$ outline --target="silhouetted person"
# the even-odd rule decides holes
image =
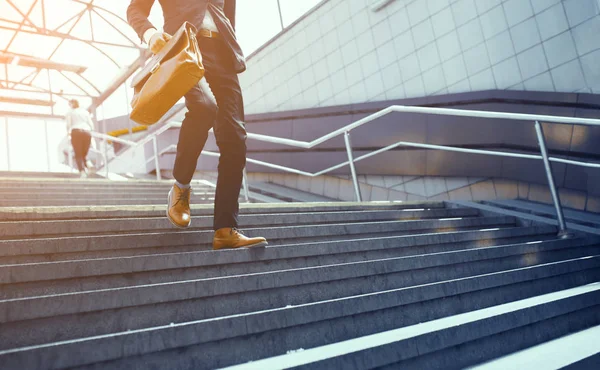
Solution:
[[[167,216],[175,226],[184,228],[190,226],[191,218],[189,202],[191,192],[190,183],[196,168],[198,158],[206,142],[209,130],[214,127],[214,132],[220,152],[214,214],[214,249],[262,246],[267,244],[264,238],[248,238],[238,231],[239,196],[246,159],[246,135],[242,94],[237,75],[246,69],[244,57],[234,33],[236,0],[159,0],[164,16],[164,32],[157,31],[147,18],[155,0],[131,0],[127,13],[128,22],[154,53],[158,53],[186,20],[198,29],[197,37],[205,69],[205,77],[185,95],[187,112],[180,131],[173,173],[176,181],[169,193]]]
[[[71,143],[74,151],[76,164],[80,173],[80,177],[87,177],[87,169],[86,160],[91,142],[91,135],[90,133],[93,129],[93,122],[88,111],[80,107],[77,100],[74,99],[69,101],[70,110],[66,114],[67,131],[71,139]]]

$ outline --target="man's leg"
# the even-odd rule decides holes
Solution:
[[[174,226],[183,228],[188,227],[191,221],[191,215],[189,203],[191,194],[190,183],[196,168],[198,158],[207,140],[208,132],[213,125],[217,115],[217,106],[206,80],[202,79],[199,84],[190,90],[185,96],[186,106],[188,110],[184,119],[180,130],[176,156],[173,173],[176,183],[169,193],[168,200],[167,216]]]
[[[215,137],[220,153],[217,184],[215,199],[214,222],[215,236],[213,242],[213,249],[264,246],[268,244],[263,237],[249,238],[241,234],[238,230],[239,196],[242,182],[243,172],[246,162],[246,133],[244,119],[243,100],[237,74],[223,69],[213,71],[207,71],[206,78],[216,99],[218,106],[217,118],[214,128]]]
[[[81,159],[83,150],[81,134],[79,130],[72,130],[71,133],[71,142],[73,149],[74,152],[76,165],[80,173],[83,172],[83,163]]]

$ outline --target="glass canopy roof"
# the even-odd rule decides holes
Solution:
[[[66,101],[73,98],[79,99],[82,106],[90,106],[93,100],[101,95],[133,64],[145,60],[145,47],[125,20],[129,0],[0,0],[0,116],[4,112],[19,112],[36,115],[56,115],[55,106],[66,107]],[[237,0],[237,20],[238,36],[245,52],[249,54],[292,23],[321,0]],[[158,27],[162,27],[162,15],[160,7],[156,3],[149,18]],[[124,101],[113,114],[127,114]]]

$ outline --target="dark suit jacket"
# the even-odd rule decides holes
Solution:
[[[196,28],[200,29],[205,15],[205,11],[209,11],[213,18],[220,34],[231,51],[234,62],[234,66],[235,72],[240,73],[246,69],[245,59],[243,53],[235,35],[235,16],[236,0],[159,0],[164,16],[164,31],[170,34],[174,34],[185,21],[192,23]],[[155,0],[132,0],[127,10],[127,18],[128,22],[141,38],[144,32],[150,28],[155,28],[148,19],[152,5],[154,4]]]

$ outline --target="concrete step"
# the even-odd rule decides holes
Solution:
[[[322,202],[339,201],[335,199],[290,188],[278,184],[259,182],[252,182],[250,185],[250,189],[256,192],[269,196],[281,199],[287,202]]]
[[[250,306],[257,310],[265,309],[264,305],[305,303],[318,296],[325,300],[337,298],[347,295],[364,294],[375,291],[429,283],[441,280],[462,278],[468,276],[482,274],[600,254],[600,247],[584,239],[570,241],[558,240],[535,244],[521,244],[487,248],[480,250],[460,250],[438,253],[363,261],[329,264],[279,270],[266,269],[262,272],[259,266],[246,266],[246,271],[233,275],[222,275],[216,267],[206,268],[201,279],[177,279],[178,271],[174,269],[171,281],[165,283],[143,284],[137,285],[134,278],[127,285],[100,289],[92,287],[80,291],[4,300],[0,301],[0,323],[16,322],[62,315],[111,310],[147,305],[155,305],[186,300],[205,300],[204,306],[208,308],[208,298],[229,295],[228,301],[251,299]],[[21,265],[2,269],[3,284],[43,278],[50,273],[51,269],[18,278],[14,272],[24,271]],[[220,314],[236,314],[244,305],[235,304],[228,308],[222,308]],[[100,275],[112,266],[104,265],[94,271],[86,272],[87,276]],[[78,276],[77,272],[69,274],[63,273],[51,278],[61,279]],[[152,267],[137,266],[140,271],[152,271]],[[364,279],[371,276],[379,276],[372,279]],[[4,279],[11,276],[15,281]],[[256,299],[260,296],[270,299]],[[193,311],[194,316],[201,311]]]
[[[501,355],[507,351],[512,351],[596,325],[600,322],[600,282],[524,299],[509,303],[452,316],[306,350],[230,367],[231,370],[288,368],[299,369],[368,369],[373,368],[390,369],[399,367],[421,369],[448,368],[449,357],[452,353],[452,368],[463,368],[488,358]],[[118,362],[109,364],[119,370]],[[180,350],[181,358],[190,357],[189,353],[184,355]],[[177,367],[178,363],[174,362],[172,366]],[[167,360],[164,354],[160,358]]]
[[[440,344],[457,345],[497,333],[576,312],[585,314],[585,324],[600,320],[597,309],[600,296],[597,285],[572,288],[600,277],[599,256],[578,261],[574,260],[435,283],[326,300],[316,300],[308,304],[294,304],[281,307],[210,319],[176,323],[138,330],[129,330],[116,333],[0,351],[0,359],[9,366],[20,365],[33,369],[42,367],[50,369],[96,364],[94,368],[126,369],[145,368],[151,364],[159,368],[213,368],[251,361],[252,369],[272,369],[276,363],[300,366],[297,356],[286,355],[272,359],[261,359],[301,348],[317,347],[303,352],[303,364],[321,365],[321,361],[328,361],[326,368],[355,368],[346,364],[346,356],[352,355],[353,351],[321,350],[321,346],[332,346],[342,349],[356,348],[360,352],[368,350],[386,350],[386,346],[402,341],[408,358],[430,351],[438,351],[448,347]],[[444,340],[431,342],[435,336],[423,343],[431,344],[420,351],[411,351],[423,335],[440,332]],[[399,360],[397,356],[376,356],[382,366]],[[393,329],[394,335],[376,332]],[[375,336],[378,340],[360,337],[365,335]],[[358,342],[349,348],[347,340]],[[594,273],[583,274],[582,268]]]
[[[4,221],[35,220],[52,220],[106,218],[161,217],[165,216],[165,204],[156,205],[106,206],[94,206],[93,208],[82,206],[48,207],[0,207],[0,219]],[[240,203],[240,214],[273,213],[285,213],[330,212],[384,210],[413,210],[444,209],[446,205],[442,202],[368,202],[362,203],[340,202],[320,203],[297,203],[292,205],[287,203],[271,204],[254,204]],[[193,216],[208,215],[213,215],[213,207],[209,205],[203,205],[191,204]]]
[[[94,192],[96,191],[84,191],[76,192],[72,191],[56,192],[49,192],[43,191],[38,193],[26,192],[18,192],[1,194],[4,198],[0,202],[3,202],[7,200],[29,202],[42,200],[53,199],[64,201],[71,199],[76,200],[122,200],[130,198],[153,199],[162,199],[166,201],[168,190],[164,191],[112,191],[108,192],[104,191]],[[192,201],[197,197],[214,196],[214,189],[207,189],[206,191],[200,190],[194,190],[191,197]]]
[[[407,210],[390,210],[322,212],[244,214],[240,215],[240,227],[276,226],[284,225],[323,224],[361,222],[367,221],[371,222],[380,221],[453,218],[468,217],[475,217],[480,214],[475,210],[466,208],[456,209],[432,209],[419,211]],[[30,221],[18,221],[0,222],[0,236],[8,237],[27,236],[45,236],[65,234],[75,235],[80,234],[147,231],[168,230],[174,228],[164,215],[160,217],[119,218],[64,220]],[[213,216],[194,216],[193,221],[193,229],[211,228],[213,224]]]
[[[247,228],[245,230],[250,236],[259,235],[266,238],[275,245],[286,240],[313,242],[320,240],[342,240],[350,235],[356,236],[361,235],[365,237],[379,237],[401,235],[411,235],[459,230],[481,230],[515,226],[516,220],[512,217],[500,217],[485,217],[437,220],[383,221],[363,223],[344,223]],[[116,233],[99,235],[71,236],[2,240],[0,242],[0,256],[9,256],[62,253],[69,253],[96,250],[107,250],[192,245],[207,247],[211,245],[214,232],[210,230],[173,230],[160,232]]]
[[[483,204],[489,204],[509,209],[528,212],[532,214],[548,217],[556,218],[556,212],[553,206],[529,201],[519,200],[495,200],[493,201],[487,201]],[[596,214],[589,212],[583,212],[565,208],[563,212],[566,220],[571,222],[586,226],[600,228],[600,214]]]
[[[0,207],[27,207],[50,206],[84,206],[107,205],[135,206],[136,205],[155,205],[166,204],[166,195],[158,197],[148,198],[131,197],[120,199],[114,199],[110,197],[96,198],[68,198],[40,199],[40,200],[25,198],[21,198],[6,200],[7,199],[0,200]],[[198,204],[212,204],[214,201],[214,196],[209,195],[205,197],[197,196],[191,201]]]
[[[14,275],[13,265],[22,270],[34,269],[36,273],[26,272],[24,276],[19,278],[22,282],[11,281],[1,286],[0,299],[12,299],[99,289],[161,283],[219,276],[228,276],[260,272],[310,267],[314,266],[376,260],[481,248],[553,241],[556,235],[548,235],[525,235],[518,237],[471,240],[465,237],[463,241],[454,243],[443,240],[433,245],[412,245],[409,240],[397,238],[398,246],[393,243],[394,239],[390,237],[384,249],[374,240],[350,240],[342,242],[320,243],[314,246],[318,249],[303,248],[305,253],[301,255],[290,246],[279,246],[275,252],[269,247],[258,257],[252,254],[241,255],[232,253],[219,257],[212,251],[194,251],[131,255],[111,253],[106,256],[65,255],[51,256],[55,263],[47,263],[33,259],[26,259],[4,263],[5,274]],[[60,269],[83,269],[78,272],[60,272],[56,275],[50,275]],[[341,245],[347,245],[351,248],[346,254],[335,248]],[[33,277],[28,283],[26,276]],[[124,269],[125,273],[114,273]],[[155,269],[159,265],[163,269]]]
[[[463,231],[443,232],[436,234],[385,236],[378,238],[364,238],[360,236],[353,239],[351,237],[339,240],[323,240],[319,242],[305,243],[294,242],[277,244],[278,247],[313,246],[309,248],[298,248],[276,249],[277,253],[291,253],[289,258],[308,257],[323,254],[363,253],[367,255],[373,255],[384,254],[396,247],[400,248],[405,247],[408,252],[413,248],[428,251],[443,251],[451,249],[454,245],[461,244],[466,248],[480,247],[493,245],[550,240],[556,238],[556,227],[509,227],[486,231]],[[162,246],[143,248],[102,249],[62,253],[13,255],[0,257],[0,265],[5,265],[82,260],[88,259],[125,258],[140,256],[203,253],[202,259],[209,261],[214,261],[213,252],[208,246],[183,245],[181,246]],[[262,260],[256,250],[246,254],[243,259],[239,253],[234,255],[246,262],[245,258]],[[271,252],[271,248],[267,248],[260,255],[268,260]],[[236,263],[237,259],[231,262]]]
[[[498,370],[522,368],[541,368],[550,370],[555,369],[596,369],[600,368],[600,343],[597,338],[600,338],[600,325],[590,328],[546,342],[469,368],[471,370]]]

